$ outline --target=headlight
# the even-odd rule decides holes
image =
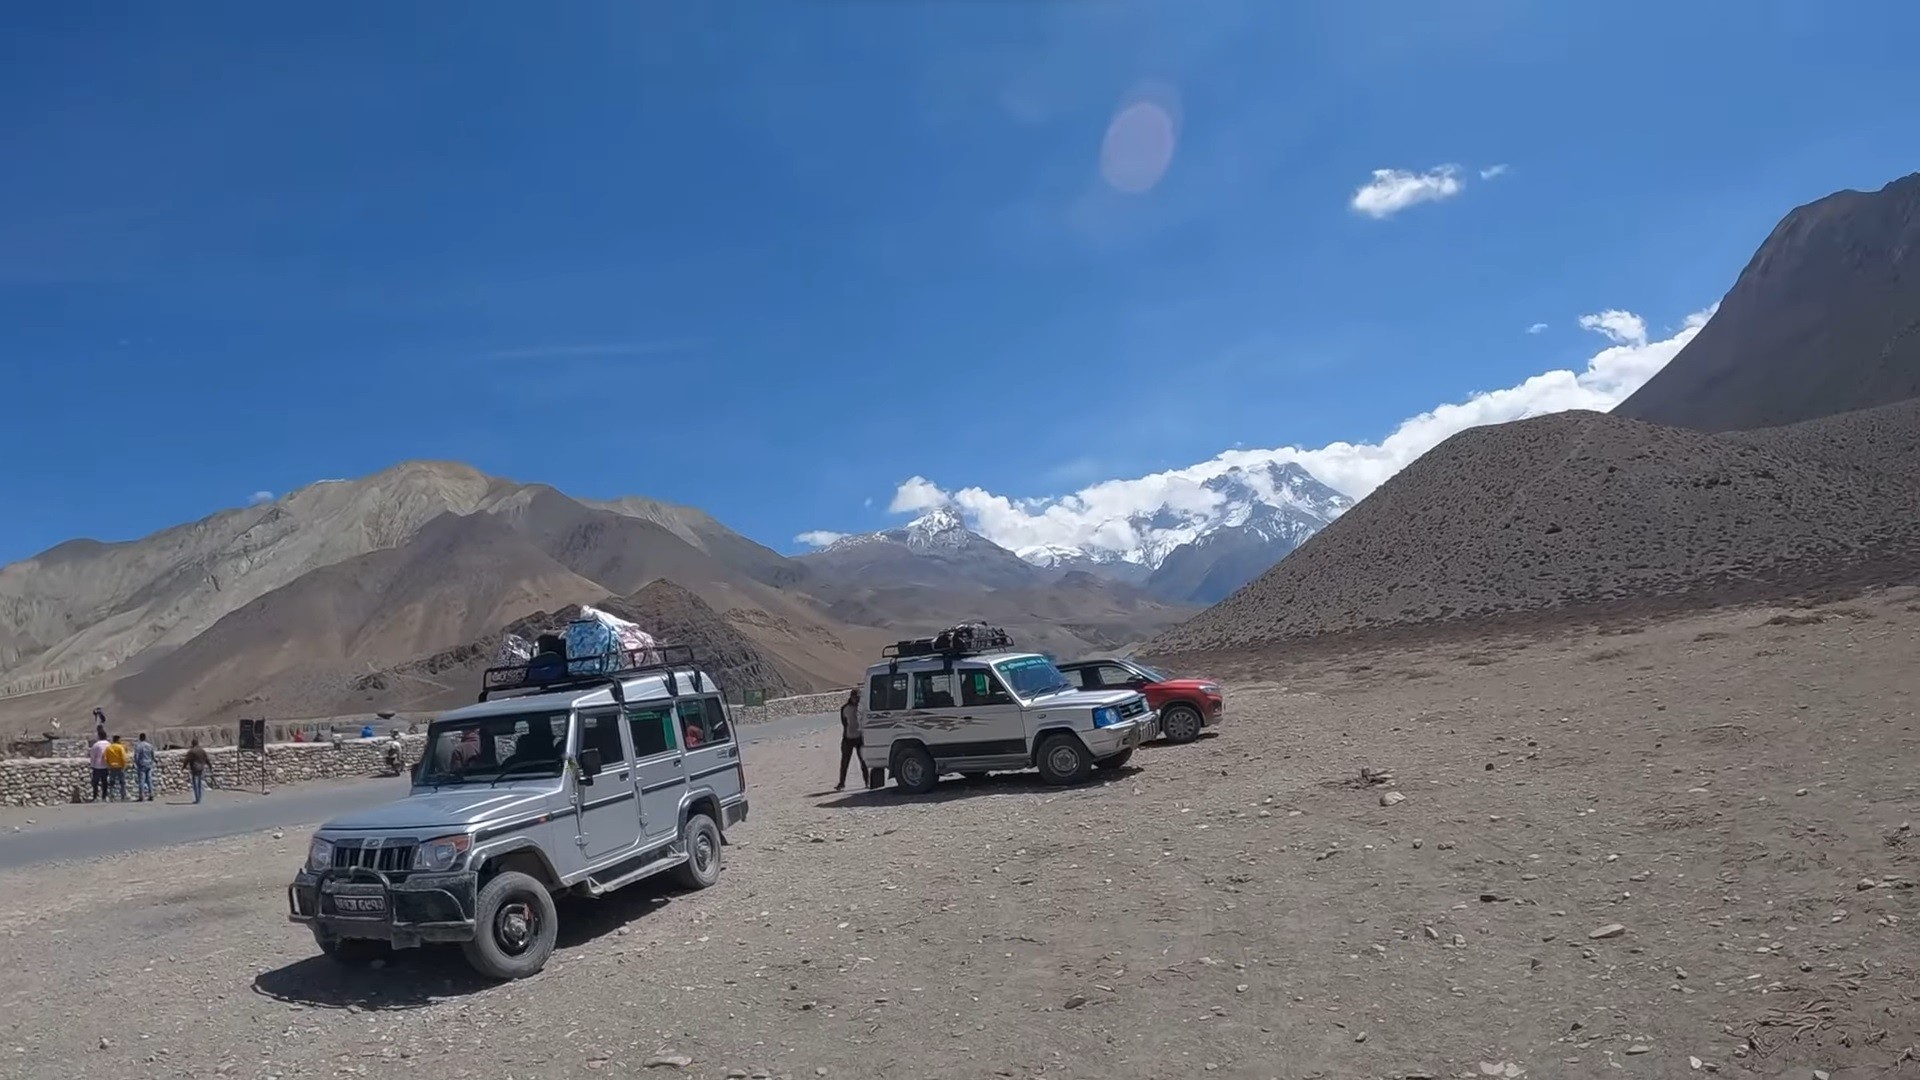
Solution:
[[[1096,728],[1102,728],[1113,725],[1119,721],[1119,716],[1116,709],[1109,707],[1100,707],[1093,710],[1093,723]]]
[[[463,833],[425,841],[417,847],[414,863],[414,869],[441,871],[452,869],[471,848],[472,837]]]
[[[332,867],[334,846],[331,842],[316,835],[311,839],[307,859],[307,869],[316,872],[323,871]]]

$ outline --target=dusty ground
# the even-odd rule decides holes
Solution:
[[[833,749],[819,736],[755,748],[748,765],[755,803],[718,888],[691,896],[639,896],[565,909],[562,953],[541,977],[508,986],[477,985],[452,958],[415,953],[376,973],[339,973],[283,917],[283,886],[303,848],[302,830],[0,875],[0,1075],[26,1077],[415,1077],[729,1076],[1150,1077],[1689,1076],[1692,1058],[1723,1076],[1920,1076],[1920,948],[1915,835],[1920,594],[1902,589],[1812,611],[1743,610],[1649,626],[1386,650],[1232,673],[1231,722],[1201,744],[1142,752],[1137,770],[1105,784],[1061,793],[1011,778],[947,786],[932,800],[823,794]],[[684,1068],[645,1066],[659,1054],[691,1059]],[[1360,782],[1362,767],[1394,775],[1385,786]]]

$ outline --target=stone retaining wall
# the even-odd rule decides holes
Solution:
[[[731,705],[731,712],[737,722],[750,724],[788,717],[836,712],[845,701],[849,690],[841,689],[824,693],[772,699],[762,706]]]
[[[357,738],[335,743],[271,743],[264,757],[266,783],[274,786],[315,780],[373,776],[385,772],[385,739],[362,740]],[[76,789],[86,799],[91,787],[90,767],[86,758],[14,759],[0,761],[0,806],[44,806],[70,803]],[[214,779],[220,786],[258,790],[262,780],[262,756],[249,752],[244,754],[230,747],[208,747]],[[157,795],[190,790],[183,750],[158,751],[155,784]],[[402,736],[404,762],[410,763],[421,757],[425,735]],[[130,768],[127,778],[130,796],[135,794],[136,777]]]

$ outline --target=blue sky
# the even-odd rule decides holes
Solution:
[[[326,477],[361,475],[411,457],[448,458],[592,497],[634,492],[703,506],[748,535],[790,551],[797,531],[882,527],[897,484],[913,475],[1026,499],[1203,461],[1229,449],[1381,439],[1407,416],[1555,368],[1580,368],[1605,343],[1576,320],[1610,308],[1639,313],[1657,340],[1715,301],[1785,210],[1840,187],[1876,187],[1918,165],[1910,67],[1920,10],[1902,3],[1695,4],[1119,2],[1088,0],[770,0],[735,4],[11,4],[0,15],[0,355],[8,408],[0,425],[0,562],[78,535],[120,540]],[[1134,162],[1129,192],[1102,178],[1103,140],[1116,113],[1142,100],[1166,111],[1176,138],[1164,171]],[[1423,171],[1453,164],[1460,192],[1377,219],[1351,206],[1376,169]]]

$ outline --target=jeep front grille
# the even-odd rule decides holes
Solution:
[[[416,845],[411,840],[379,847],[345,846],[337,843],[334,850],[333,866],[337,869],[368,869],[383,873],[397,873],[412,869]]]
[[[1131,719],[1145,714],[1148,710],[1147,704],[1142,698],[1136,697],[1120,705],[1119,712],[1122,719]]]

